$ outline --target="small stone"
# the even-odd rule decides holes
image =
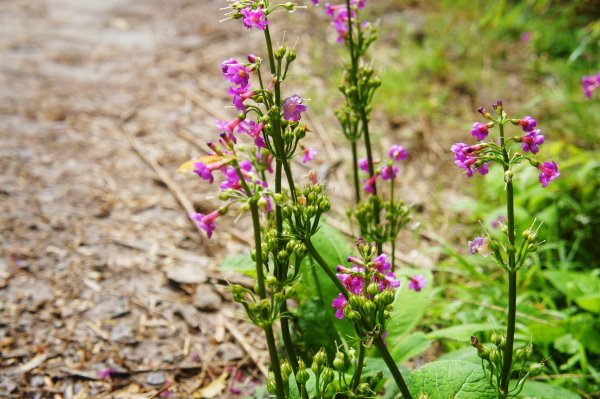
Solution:
[[[190,264],[182,264],[170,267],[166,271],[167,278],[170,280],[180,284],[201,284],[207,282],[207,277],[203,270],[202,265]]]
[[[134,333],[134,329],[130,322],[124,320],[116,324],[112,329],[110,337],[112,341],[125,344],[133,344],[137,342]]]
[[[196,289],[193,301],[193,305],[200,310],[205,311],[215,311],[220,309],[222,301],[221,297],[213,290],[212,286],[207,284],[202,284],[204,285],[199,285]]]
[[[152,372],[147,375],[146,379],[146,383],[150,385],[156,386],[160,386],[164,385],[165,381],[166,381],[165,376],[163,372]]]

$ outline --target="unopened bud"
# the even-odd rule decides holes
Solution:
[[[325,385],[326,385],[333,381],[335,377],[334,373],[332,369],[328,367],[325,367],[321,374],[321,377]]]
[[[529,371],[530,375],[535,376],[539,375],[543,370],[544,368],[544,364],[542,363],[532,363],[528,368],[528,373]]]
[[[369,283],[368,287],[367,288],[367,292],[372,296],[374,296],[379,293],[379,287],[377,283],[373,281],[374,282]]]
[[[343,370],[345,365],[344,356],[342,352],[337,352],[335,358],[333,362],[333,365],[336,370],[341,371]]]
[[[275,58],[281,60],[285,55],[287,50],[285,46],[286,45],[283,45],[277,49],[274,53]]]

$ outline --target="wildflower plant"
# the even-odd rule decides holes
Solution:
[[[505,334],[495,333],[491,340],[496,348],[490,349],[481,344],[476,337],[472,337],[472,344],[477,350],[482,362],[486,361],[491,384],[497,392],[499,399],[516,396],[522,390],[527,377],[540,371],[543,367],[542,363],[527,364],[532,354],[532,348],[530,344],[515,351],[514,344],[516,317],[517,278],[519,270],[524,267],[527,256],[535,251],[545,242],[539,239],[538,232],[541,225],[534,222],[522,232],[519,244],[515,226],[513,180],[518,174],[518,165],[525,163],[539,170],[538,180],[543,188],[560,175],[557,164],[552,161],[541,162],[534,158],[545,141],[545,137],[537,127],[537,122],[531,115],[518,119],[510,118],[505,111],[501,100],[493,105],[495,116],[484,109],[479,107],[479,113],[490,122],[485,123],[477,122],[473,124],[471,134],[479,142],[472,145],[461,143],[454,144],[451,149],[454,154],[455,164],[464,170],[469,179],[476,174],[487,175],[492,164],[498,164],[503,168],[506,196],[506,217],[496,221],[505,236],[504,242],[487,233],[469,242],[469,252],[473,255],[492,256],[496,263],[508,273],[508,294],[507,325]],[[521,129],[519,134],[509,137],[505,135],[505,128],[509,123]],[[490,134],[492,129],[498,129],[498,138],[491,139]],[[517,383],[510,387],[510,380],[517,373]],[[520,144],[520,151],[513,151],[515,144]]]

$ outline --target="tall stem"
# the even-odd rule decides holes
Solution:
[[[353,177],[355,192],[355,201],[357,205],[360,201],[360,185],[359,183],[358,168],[357,145],[355,140],[354,139],[351,143],[352,147],[353,165]]]
[[[353,393],[356,393],[356,391],[360,382],[361,375],[365,357],[365,348],[363,344],[359,340],[359,350],[358,361],[356,369],[353,377],[352,390]]]
[[[264,282],[264,275],[263,268],[261,236],[259,216],[257,203],[253,200],[251,203],[251,210],[253,225],[255,240],[255,253],[257,278],[258,292],[260,299],[266,299],[266,292]],[[282,377],[280,364],[277,352],[273,330],[271,324],[263,327],[266,336],[268,348],[276,386],[276,392],[277,398],[285,399],[285,391]],[[242,181],[246,188],[247,191],[249,189],[242,178]]]
[[[509,391],[510,376],[512,369],[514,339],[516,319],[517,274],[515,258],[516,249],[515,244],[514,198],[513,185],[509,178],[506,184],[507,212],[508,236],[508,289],[508,314],[506,336],[506,345],[504,349],[503,364],[500,377],[499,398],[507,398]],[[501,144],[503,154],[505,175],[509,170],[509,159],[505,144],[503,120],[502,119],[499,125]]]
[[[400,390],[404,399],[412,399],[410,392],[395,362],[382,339],[383,338],[378,338],[374,340],[374,344],[377,348],[381,354],[396,383]]]
[[[396,238],[397,238],[394,231],[392,231],[391,237],[391,271],[395,273],[395,262]],[[392,177],[390,180],[390,210],[394,210],[394,180]],[[396,229],[395,225],[392,229],[392,230]]]

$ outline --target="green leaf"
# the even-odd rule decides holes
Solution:
[[[476,348],[470,347],[465,347],[445,354],[441,356],[437,359],[438,361],[447,360],[456,360],[467,361],[475,364],[481,366],[481,358],[478,357]]]
[[[400,364],[407,360],[416,356],[428,349],[432,343],[422,332],[417,332],[400,338],[393,341],[388,339],[389,346],[393,348],[391,354],[394,360],[398,364]]]
[[[491,325],[482,323],[467,323],[446,328],[434,331],[428,334],[427,333],[427,338],[432,339],[445,338],[452,339],[468,343],[471,337],[475,332],[492,330],[493,328]]]
[[[298,326],[301,333],[302,355],[310,356],[318,351],[321,347],[325,348],[329,357],[332,358],[335,356],[336,348],[335,342],[339,342],[339,338],[336,333],[331,314],[332,310],[330,306],[324,306],[319,298],[310,298],[299,306],[296,312]],[[309,360],[304,358],[305,362]]]
[[[489,383],[480,365],[476,365],[472,363],[464,361],[438,361],[426,365],[420,369],[412,373],[409,385],[409,390],[414,398],[441,399],[497,399],[497,393]]]
[[[398,290],[391,313],[391,318],[387,326],[388,333],[390,338],[400,337],[410,332],[420,321],[429,305],[433,279],[432,274],[428,271],[420,269],[416,269],[400,268],[396,273],[399,277],[403,275],[410,277],[417,274],[423,275],[427,279],[427,284],[419,293],[409,289],[407,282]]]
[[[256,267],[254,262],[249,255],[235,255],[226,257],[220,265],[220,268],[224,270],[228,270],[240,273],[256,278]]]
[[[576,272],[570,271],[554,271],[550,270],[544,272],[544,276],[564,295],[572,299],[591,294],[597,294],[600,290],[600,278],[589,273]]]
[[[535,381],[527,381],[518,398],[527,399],[579,399],[580,396],[563,388],[546,383]]]
[[[600,293],[594,293],[592,294],[584,295],[577,298],[575,301],[579,307],[587,311],[594,313],[600,313]]]

